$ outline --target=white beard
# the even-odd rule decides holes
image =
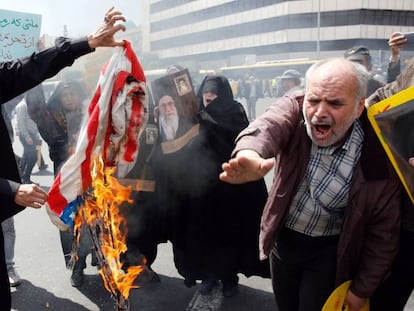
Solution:
[[[354,121],[358,118],[358,105],[356,105],[353,114],[349,116],[342,126],[339,126],[335,124],[334,120],[326,120],[324,124],[330,124],[332,128],[331,130],[332,132],[331,137],[321,144],[316,141],[313,136],[311,124],[317,123],[319,121],[317,117],[313,116],[311,120],[308,119],[306,112],[306,107],[307,106],[303,105],[303,110],[302,110],[305,122],[307,133],[310,138],[314,143],[320,147],[326,147],[334,145],[344,138],[348,131],[353,125]]]
[[[176,133],[178,128],[179,120],[178,116],[174,115],[170,116],[167,119],[164,115],[160,115],[159,119],[160,127],[165,136],[166,140],[171,140],[175,139]]]

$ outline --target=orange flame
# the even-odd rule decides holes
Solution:
[[[143,266],[130,266],[126,272],[122,269],[123,264],[120,258],[127,251],[126,238],[127,231],[126,220],[119,212],[119,206],[126,201],[130,202],[131,187],[122,186],[113,175],[115,168],[105,168],[103,160],[99,157],[94,159],[91,172],[92,182],[92,190],[90,194],[85,196],[85,204],[80,208],[75,221],[75,233],[85,221],[92,230],[92,236],[95,245],[99,244],[97,255],[99,260],[104,265],[98,270],[104,281],[104,287],[116,297],[122,294],[122,299],[128,300],[130,289],[139,287],[133,285],[134,279],[143,271]]]

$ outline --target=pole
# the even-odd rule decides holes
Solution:
[[[322,0],[318,0],[317,20],[317,58],[319,61],[320,57],[320,1]]]

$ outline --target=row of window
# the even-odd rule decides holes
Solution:
[[[263,7],[276,4],[280,2],[286,2],[287,0],[282,1],[268,0],[255,1],[249,0],[237,0],[239,1],[234,1],[220,5],[211,7],[186,14],[180,15],[179,17],[173,16],[170,18],[151,23],[151,31],[160,31],[174,27],[182,26],[194,23],[202,20],[206,20],[220,17],[224,17],[227,15],[239,13]],[[155,14],[157,11],[153,9],[153,5],[163,4],[165,2],[172,3],[168,5],[168,9],[172,9],[179,5],[174,2],[183,2],[188,3],[188,1],[180,0],[170,1],[166,0],[166,1],[162,1],[150,6],[150,14]]]
[[[300,52],[309,53],[308,58],[316,58],[317,44],[315,41],[304,41],[300,42],[291,42],[275,44],[265,45],[259,47],[255,46],[242,48],[236,48],[232,50],[211,52],[201,52],[188,56],[188,55],[164,58],[165,64],[176,63],[184,63],[189,61],[196,62],[200,62],[224,60],[228,59],[232,56],[237,55],[248,55],[253,54],[259,57],[264,55],[287,54],[300,51]],[[321,52],[328,51],[337,51],[339,56],[343,55],[343,52],[353,46],[364,44],[372,50],[380,50],[389,51],[387,40],[381,39],[364,39],[364,40],[357,38],[353,39],[332,40],[321,41],[319,44],[319,48]]]
[[[288,1],[290,0],[240,0],[218,7],[223,11],[229,12],[236,10],[236,12],[244,11],[262,7]],[[155,3],[150,4],[150,14],[154,14],[157,13],[174,8],[181,5],[187,4],[190,0],[163,0]],[[207,9],[203,11],[203,14],[217,14],[218,10],[216,8]]]
[[[154,22],[150,23],[151,32],[156,32],[187,25],[220,17],[224,18],[229,15],[245,12],[251,10],[276,4],[284,1],[264,0],[259,2],[247,0],[239,0],[208,8],[185,14],[180,15]],[[378,9],[360,9],[361,13],[353,17],[352,11],[342,11],[320,12],[323,17],[323,21],[328,25],[336,25],[337,19],[342,19],[347,21],[339,21],[339,24],[343,23],[350,24],[357,24],[359,20],[363,19],[367,24],[387,24],[412,25],[413,11],[390,10]],[[175,6],[171,4],[170,9],[173,9]],[[156,13],[151,11],[150,15]],[[301,15],[299,14],[290,14],[293,15]]]
[[[151,40],[151,50],[155,52],[167,48],[171,48],[218,40],[222,40],[289,29],[308,28],[317,28],[317,13],[303,13],[281,16],[219,28],[208,30],[201,29],[190,34],[178,35],[169,38],[157,40]],[[414,19],[414,11],[394,11],[374,10],[361,9],[345,11],[325,12],[320,13],[320,26],[324,27],[357,25],[382,25],[411,26]],[[151,24],[151,37],[156,38]]]

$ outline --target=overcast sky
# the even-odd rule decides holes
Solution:
[[[42,21],[41,34],[48,34],[54,36],[58,36],[63,35],[64,24],[67,26],[69,36],[81,36],[86,35],[96,30],[102,21],[105,13],[111,6],[115,6],[116,9],[122,12],[127,19],[132,21],[138,26],[141,22],[141,1],[147,0],[67,0],[63,1],[59,0],[0,0],[0,9],[24,12],[38,14],[42,14]]]

